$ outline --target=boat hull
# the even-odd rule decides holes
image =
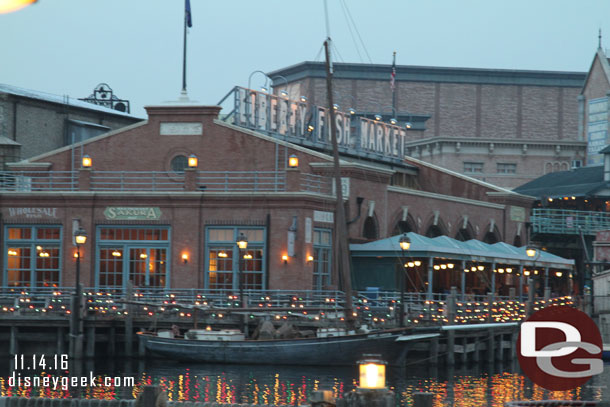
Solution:
[[[368,353],[381,355],[382,359],[393,365],[405,365],[408,346],[405,342],[396,342],[397,338],[405,332],[395,331],[337,337],[276,340],[209,341],[174,338],[161,338],[150,334],[138,333],[139,340],[149,353],[179,361],[236,364],[294,365],[354,365],[363,355]]]

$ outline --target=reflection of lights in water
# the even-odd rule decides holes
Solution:
[[[59,398],[80,397],[84,398],[113,399],[128,396],[136,397],[146,385],[158,385],[167,393],[169,401],[195,401],[206,402],[293,405],[304,405],[313,390],[331,390],[335,397],[341,397],[346,392],[353,391],[358,381],[351,373],[332,373],[320,376],[316,370],[307,373],[282,370],[276,371],[272,368],[264,368],[247,374],[243,379],[240,374],[244,367],[236,367],[233,372],[195,375],[193,369],[185,369],[174,374],[152,375],[148,372],[136,376],[136,386],[128,389],[113,386],[65,390],[46,387],[8,387],[8,374],[0,379],[0,396],[11,396]],[[609,380],[606,372],[603,377],[595,378],[585,387],[563,392],[551,392],[534,385],[519,373],[477,374],[468,374],[464,371],[448,380],[422,377],[395,377],[387,383],[396,395],[396,401],[403,405],[412,405],[413,392],[426,391],[435,393],[434,406],[454,405],[458,407],[478,407],[483,402],[491,407],[502,407],[505,402],[513,400],[570,399],[610,400],[610,390],[603,386]],[[67,377],[67,373],[56,375],[40,373],[52,377]],[[99,381],[114,375],[104,376],[97,376]]]

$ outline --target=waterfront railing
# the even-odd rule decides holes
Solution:
[[[534,208],[530,219],[531,220],[533,233],[563,234],[579,234],[594,235],[597,231],[610,229],[610,213],[589,211],[582,211],[562,209],[556,209]]]
[[[244,303],[242,304],[237,292],[230,290],[213,290],[191,289],[174,290],[136,289],[129,293],[124,290],[105,290],[86,288],[83,292],[83,301],[89,314],[94,314],[100,317],[124,315],[128,308],[135,316],[190,316],[194,309],[225,313],[238,312],[248,312],[253,315],[263,313],[288,315],[312,318],[318,317],[337,319],[344,318],[343,309],[345,297],[344,292],[331,290],[326,291],[308,290],[302,291],[280,290],[244,290]],[[494,322],[513,322],[522,320],[526,317],[527,309],[526,303],[518,299],[504,296],[474,296],[463,299],[452,294],[436,293],[431,298],[423,293],[406,293],[401,303],[401,293],[393,291],[371,292],[357,292],[353,299],[354,311],[359,320],[377,323],[397,322],[402,306],[407,322],[418,324],[456,324]],[[70,298],[73,294],[73,288],[46,288],[29,291],[24,289],[6,290],[0,297],[0,316],[15,313],[22,315],[61,315],[70,313]],[[574,298],[566,296],[547,299],[537,298],[531,306],[533,311],[552,305],[576,305]]]
[[[202,171],[188,169],[182,172],[166,171],[109,171],[82,169],[77,171],[34,171],[24,170],[0,171],[0,192],[20,192],[24,193],[35,192],[95,191],[146,192],[183,191],[224,192],[248,192],[259,193],[280,192],[306,192],[327,195],[332,195],[332,179],[325,176],[299,172],[293,183],[288,183],[288,172],[284,170],[272,171]]]

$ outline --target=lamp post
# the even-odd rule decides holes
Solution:
[[[399,244],[402,251],[401,268],[401,286],[400,307],[400,311],[398,312],[399,318],[399,326],[404,328],[404,312],[405,290],[405,285],[406,279],[405,273],[407,272],[405,266],[405,255],[406,251],[410,249],[411,241],[406,232],[399,238]]]
[[[81,357],[82,343],[80,323],[81,323],[81,302],[82,298],[80,282],[80,260],[81,256],[80,251],[80,246],[85,244],[87,239],[87,234],[85,230],[79,227],[73,234],[75,245],[77,249],[76,256],[76,268],[75,291],[72,310],[72,336],[73,342],[72,355],[77,358]]]
[[[246,99],[247,115],[248,124],[250,127],[251,123],[252,108],[251,103],[252,102],[251,97],[252,92],[251,91],[251,80],[254,75],[254,74],[259,73],[263,74],[265,77],[265,83],[264,88],[268,87],[267,86],[268,77],[263,71],[259,70],[255,70],[249,75],[248,82]]]
[[[247,308],[244,304],[243,287],[243,281],[242,264],[243,258],[242,251],[246,250],[248,243],[247,238],[242,231],[236,242],[238,249],[238,281],[240,300],[240,304],[242,308]]]
[[[529,317],[532,311],[533,303],[535,296],[534,292],[535,290],[535,285],[534,281],[535,277],[536,261],[540,256],[540,252],[539,248],[531,244],[526,247],[526,253],[528,257],[532,259],[533,263],[532,267],[534,270],[534,275],[528,278],[528,300],[526,308],[526,312]]]

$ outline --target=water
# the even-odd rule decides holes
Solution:
[[[341,397],[345,392],[353,390],[357,384],[357,367],[284,367],[186,364],[163,361],[144,362],[117,360],[98,360],[86,363],[82,366],[70,366],[71,375],[89,377],[89,371],[93,372],[98,387],[70,387],[53,389],[52,385],[45,387],[33,387],[10,385],[9,379],[13,373],[10,359],[2,362],[0,389],[2,396],[10,395],[51,397],[120,398],[134,398],[141,390],[142,386],[154,384],[159,385],[166,391],[170,400],[208,401],[223,403],[247,403],[289,405],[304,405],[313,390],[331,390],[336,397]],[[451,368],[442,366],[434,368],[427,365],[415,364],[402,369],[390,368],[387,372],[387,385],[396,395],[397,405],[411,406],[413,392],[427,391],[435,393],[434,407],[447,406],[469,407],[473,406],[502,407],[505,402],[515,400],[571,399],[578,400],[599,400],[610,401],[610,365],[606,364],[604,373],[593,378],[581,388],[563,392],[549,392],[535,385],[519,372],[519,366],[515,363]],[[62,372],[19,371],[21,377],[47,377],[51,380],[66,380],[70,373]],[[130,377],[134,378],[135,386],[121,387],[119,382]],[[108,377],[111,382],[107,385],[102,384]]]

